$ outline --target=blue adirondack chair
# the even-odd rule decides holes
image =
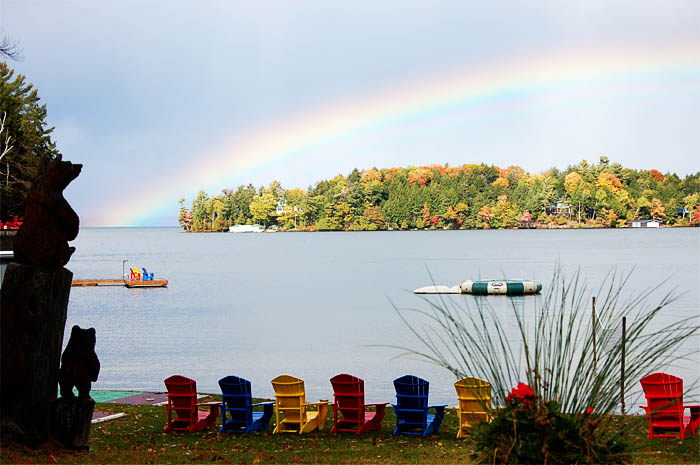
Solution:
[[[142,268],[143,272],[142,280],[145,281],[153,281],[154,277],[154,273],[148,273],[146,269],[144,268]]]
[[[269,426],[270,419],[272,419],[274,402],[252,403],[251,384],[248,380],[234,376],[227,376],[219,380],[219,384],[222,392],[222,401],[220,409],[222,416],[222,426],[219,432],[243,432],[247,433],[258,430],[266,430]],[[253,411],[255,406],[263,406],[263,412]]]
[[[394,384],[396,392],[397,404],[392,404],[396,417],[396,427],[393,434],[408,434],[426,436],[430,434],[437,434],[444,417],[446,405],[428,406],[429,383],[425,380],[412,375],[406,375],[394,380]],[[429,409],[434,409],[435,413],[429,413]]]

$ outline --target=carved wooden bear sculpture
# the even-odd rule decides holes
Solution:
[[[73,385],[77,388],[80,398],[88,398],[91,387],[91,382],[97,381],[100,368],[100,363],[94,349],[96,341],[96,332],[94,328],[84,330],[75,324],[72,329],[69,341],[61,358],[62,363],[59,372],[59,384],[62,397],[73,397]]]
[[[68,246],[68,242],[76,238],[79,228],[79,218],[63,196],[63,191],[80,173],[82,165],[62,160],[60,155],[54,160],[42,158],[38,176],[27,195],[23,223],[14,242],[14,251],[15,261],[22,264],[55,267],[65,265],[75,249]]]

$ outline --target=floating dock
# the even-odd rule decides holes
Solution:
[[[120,286],[130,288],[161,287],[167,287],[168,283],[168,280],[149,280],[145,281],[137,280],[132,281],[121,279],[95,279],[93,280],[73,280],[71,286],[74,287],[88,287],[111,286]]]

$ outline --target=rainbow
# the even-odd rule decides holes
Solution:
[[[457,70],[447,76],[434,76],[406,82],[390,89],[350,98],[325,107],[309,109],[264,125],[194,157],[192,162],[177,172],[154,181],[149,190],[153,195],[142,204],[128,204],[116,197],[98,209],[110,212],[106,226],[137,226],[147,224],[156,212],[172,209],[173,219],[177,214],[176,199],[203,188],[217,191],[224,187],[237,187],[221,185],[226,181],[230,182],[233,174],[243,183],[247,174],[277,163],[292,161],[304,162],[311,157],[315,149],[326,144],[350,140],[358,135],[400,127],[409,121],[435,117],[459,110],[481,111],[486,107],[552,91],[570,90],[589,83],[637,82],[660,77],[691,77],[694,81],[700,74],[700,46],[678,47],[671,50],[625,49],[594,50],[553,54],[533,60],[511,61]]]

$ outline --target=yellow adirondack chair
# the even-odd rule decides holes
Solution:
[[[328,401],[312,403],[307,403],[305,397],[304,381],[291,375],[281,375],[271,380],[275,393],[276,400],[275,404],[276,424],[273,433],[288,432],[303,434],[317,429],[322,430],[325,425],[328,405]],[[317,407],[316,411],[309,410],[313,406]]]
[[[458,418],[460,423],[457,438],[462,438],[468,429],[476,423],[480,421],[491,421],[490,407],[491,399],[491,383],[474,377],[467,377],[454,383],[458,396],[459,404],[457,411]]]

